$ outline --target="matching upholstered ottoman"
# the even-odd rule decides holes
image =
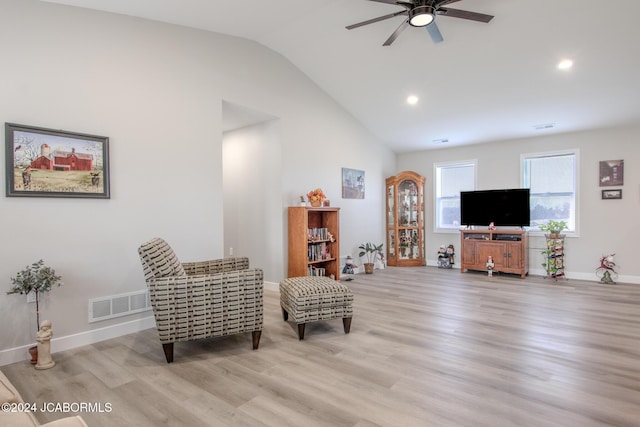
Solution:
[[[347,286],[327,277],[317,276],[309,276],[305,277],[295,277],[286,279],[280,282],[279,286],[280,294],[280,299],[284,320],[288,320],[290,315],[292,321],[297,322],[299,341],[304,339],[305,324],[314,321],[342,318],[345,333],[349,333],[353,311],[353,293]]]

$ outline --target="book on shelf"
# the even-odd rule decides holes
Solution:
[[[326,274],[326,269],[312,266],[309,266],[308,269],[308,276],[325,276]]]
[[[327,243],[323,242],[321,243],[308,246],[308,261],[312,262],[313,261],[317,261],[324,260],[332,258],[331,257]]]
[[[328,240],[329,238],[328,228],[309,228],[307,232],[309,242],[310,241],[315,241]]]

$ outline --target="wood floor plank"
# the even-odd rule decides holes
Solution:
[[[304,341],[298,341],[296,325],[283,321],[277,292],[265,291],[265,323],[259,350],[251,351],[251,334],[175,344],[175,363],[167,364],[154,329],[55,354],[56,367],[38,372],[25,361],[1,368],[29,402],[109,402],[112,412],[82,414],[91,427],[136,425],[141,426],[322,426],[366,427],[397,426],[476,427],[480,426],[583,427],[607,426],[638,427],[640,418],[640,286],[569,280],[551,281],[536,277],[521,278],[499,274],[491,278],[479,272],[463,273],[430,267],[377,269],[373,275],[357,275],[347,284],[354,291],[354,316],[350,334],[344,334],[341,319],[307,324]],[[38,413],[37,418],[45,423],[70,414]]]

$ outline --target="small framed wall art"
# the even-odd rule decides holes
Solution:
[[[365,171],[347,168],[342,168],[342,198],[347,199],[365,199]]]
[[[6,168],[6,196],[11,197],[56,197],[79,198],[110,198],[109,173],[109,138],[105,137],[15,124],[5,122]]]
[[[610,190],[602,190],[602,199],[608,199],[606,200],[613,199],[622,199],[622,190],[620,189],[612,189]]]
[[[606,186],[620,186],[624,185],[624,160],[609,160],[605,161],[599,161],[599,182],[601,187]]]

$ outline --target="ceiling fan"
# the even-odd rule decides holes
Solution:
[[[404,29],[409,26],[418,27],[425,27],[433,42],[438,43],[443,41],[443,37],[439,30],[435,21],[436,14],[437,15],[459,18],[486,23],[488,23],[494,16],[468,11],[442,7],[461,0],[416,0],[408,1],[386,0],[368,0],[400,6],[405,9],[394,13],[393,13],[350,25],[345,28],[349,30],[398,16],[403,15],[407,17],[383,44],[383,46],[388,46],[392,44]]]

